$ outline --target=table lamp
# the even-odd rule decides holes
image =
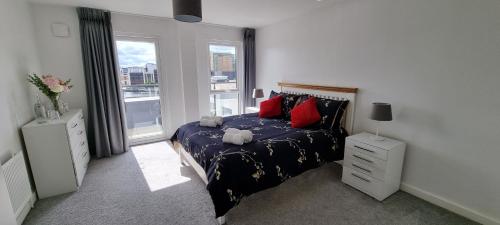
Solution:
[[[371,137],[372,140],[380,141],[384,141],[384,137],[379,136],[379,132],[380,122],[385,121],[392,121],[392,113],[391,104],[387,103],[383,103],[377,102],[373,104],[370,119],[377,121],[376,135]]]
[[[264,96],[263,89],[253,89],[252,98],[256,99],[259,98],[263,98]]]

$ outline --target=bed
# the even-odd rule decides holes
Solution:
[[[346,135],[352,131],[356,89],[339,87],[298,84],[280,82],[278,85],[283,93],[306,94],[325,98],[350,100],[342,119],[342,129],[300,128],[291,128],[289,120],[279,119],[265,119],[259,118],[257,113],[226,117],[222,126],[216,128],[200,127],[198,122],[194,122],[183,125],[176,132],[172,138],[175,148],[179,151],[181,162],[190,164],[206,184],[214,204],[216,216],[221,224],[225,223],[225,214],[245,197],[258,192],[278,185],[290,178],[299,175],[305,171],[319,167],[327,163],[343,159],[343,147]],[[226,128],[233,128],[251,130],[254,135],[253,142],[241,146],[222,143],[222,137]]]

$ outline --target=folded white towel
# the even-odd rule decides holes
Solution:
[[[214,116],[216,117],[213,117],[216,122],[218,125],[222,125],[223,123],[223,117],[219,116]]]
[[[201,120],[211,120],[215,121],[217,125],[222,125],[223,123],[223,117],[217,116],[203,116],[202,115]]]
[[[239,134],[243,137],[245,143],[250,143],[252,141],[253,137],[253,133],[251,131],[247,130],[241,130]]]
[[[240,133],[241,130],[234,128],[227,128],[225,131],[225,133]]]
[[[217,127],[217,124],[215,120],[205,119],[201,119],[200,122],[200,126],[209,127]]]
[[[225,132],[225,133],[234,134],[239,134],[243,137],[244,141],[244,143],[248,143],[252,141],[253,137],[253,133],[249,130],[241,130],[234,128],[227,128]]]
[[[244,139],[240,134],[234,133],[225,133],[222,139],[223,143],[229,143],[237,145],[243,145],[244,143]]]

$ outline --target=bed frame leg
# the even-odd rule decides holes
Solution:
[[[218,217],[217,220],[219,225],[226,225],[227,223],[226,216],[220,216],[222,217]]]
[[[181,165],[186,166],[187,166],[186,159],[185,161],[185,156],[183,154],[181,150],[182,147],[179,147],[179,143],[175,142],[174,143],[174,147],[177,151],[178,150],[179,157],[180,163]]]
[[[184,166],[187,166],[187,164],[184,158],[183,154],[179,149],[179,156],[180,164]]]

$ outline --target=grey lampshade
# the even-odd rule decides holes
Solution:
[[[377,121],[392,121],[392,112],[391,105],[388,103],[380,103],[376,102],[378,103],[373,103],[373,106],[371,114],[370,119]]]
[[[173,6],[173,11],[174,19],[178,20],[179,21],[191,23],[198,22],[202,21],[202,5],[201,0],[172,0]]]
[[[263,98],[264,96],[263,89],[253,89],[252,98]]]

